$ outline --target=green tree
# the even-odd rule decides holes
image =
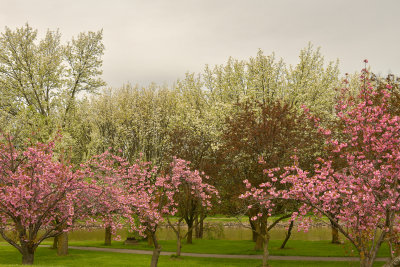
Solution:
[[[7,27],[0,37],[0,93],[2,97],[0,104],[3,118],[1,128],[5,131],[11,132],[14,136],[27,137],[33,132],[37,133],[37,138],[42,141],[46,140],[56,129],[65,127],[75,106],[78,94],[82,92],[94,92],[105,84],[100,77],[104,47],[102,43],[102,31],[82,33],[65,44],[61,44],[61,34],[57,31],[48,30],[44,38],[38,40],[37,31],[27,24],[13,31]]]
[[[147,87],[143,87],[127,85],[118,89],[108,89],[103,91],[102,94],[93,97],[90,103],[90,115],[88,119],[92,126],[90,150],[90,154],[102,153],[110,147],[114,153],[120,153],[131,162],[140,156],[138,154],[143,154],[144,160],[153,162],[158,165],[163,162],[169,144],[167,131],[171,120],[175,111],[175,106],[176,102],[175,93],[167,88],[159,87],[154,84]]]
[[[299,57],[300,61],[297,65],[288,67],[286,81],[287,79],[287,87],[284,93],[284,98],[288,99],[289,103],[297,107],[302,113],[301,106],[303,105],[307,106],[313,114],[314,113],[323,118],[332,118],[334,115],[334,108],[337,91],[336,89],[340,87],[338,61],[334,62],[332,61],[325,65],[324,58],[320,52],[320,48],[314,49],[313,45],[310,42],[307,47],[301,50]]]
[[[57,31],[48,31],[42,39],[38,40],[38,31],[27,24],[15,30],[6,27],[0,38],[0,93],[1,97],[0,104],[0,131],[11,133],[14,138],[14,142],[18,145],[24,144],[27,138],[43,142],[47,141],[59,131],[64,135],[60,149],[69,153],[75,162],[80,162],[85,156],[85,140],[87,133],[85,129],[79,130],[84,124],[77,109],[78,102],[77,97],[81,92],[92,93],[105,84],[100,77],[104,47],[102,40],[102,31],[82,33],[65,44],[61,44],[61,34]]]

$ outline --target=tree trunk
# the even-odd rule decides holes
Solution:
[[[255,242],[257,241],[257,236],[256,229],[254,221],[251,220],[251,217],[249,217],[249,221],[252,231],[252,241]]]
[[[202,217],[200,218],[199,227],[199,234],[198,238],[201,239],[203,238],[204,230],[204,218]]]
[[[63,256],[68,255],[68,233],[66,232],[64,232],[58,236],[57,241],[58,239],[57,246],[57,253],[59,256]]]
[[[188,226],[187,241],[186,243],[188,244],[192,244],[193,242],[192,243],[193,235],[193,221],[188,221],[187,224]]]
[[[263,234],[265,234],[261,232],[261,229],[259,221],[257,220],[258,221],[254,221],[255,226],[257,235],[256,237],[256,241],[255,245],[254,250],[259,251],[263,250],[264,240],[262,233]],[[261,234],[259,234],[260,232]]]
[[[374,247],[369,250],[363,250],[365,251],[359,250],[360,258],[360,266],[363,267],[372,267],[376,258],[376,256],[382,244],[385,239],[386,232],[384,231],[383,230],[379,237],[376,244],[375,243]]]
[[[335,244],[341,244],[339,237],[339,232],[337,227],[336,226],[332,226],[332,243]]]
[[[177,239],[177,246],[176,255],[178,258],[181,254],[181,245],[182,247],[181,240],[181,233],[180,235],[181,231],[180,227],[181,225],[181,221],[178,221],[177,226],[177,228],[175,229],[172,224],[168,221],[170,225],[174,231],[176,235]]]
[[[339,237],[339,231],[336,225],[331,221],[331,227],[332,235],[332,239],[331,243],[336,244],[341,244]]]
[[[181,256],[181,245],[182,247],[181,243],[181,240],[180,235],[177,235],[177,248],[176,255],[177,257]]]
[[[107,226],[105,229],[105,242],[104,244],[108,246],[111,246],[111,239],[112,235],[111,230],[111,226]]]
[[[22,248],[22,265],[33,265],[34,261],[34,255],[35,249],[27,246]]]
[[[168,217],[167,220],[169,225],[175,233],[176,234],[177,242],[176,256],[179,257],[181,254],[181,239],[182,241],[181,234],[181,230],[180,228],[181,224],[181,220],[178,220],[176,229],[173,224],[170,221]]]
[[[383,267],[396,267],[400,266],[400,256],[398,256],[388,261]]]
[[[153,240],[150,232],[148,231],[146,231],[147,241],[149,246],[154,246]]]
[[[268,263],[269,252],[268,248],[269,238],[269,234],[268,232],[265,236],[264,240],[263,257],[263,261],[262,266],[265,267],[269,266]]]
[[[154,248],[152,256],[151,263],[150,267],[157,267],[159,256],[161,251],[161,247],[158,243],[155,232],[152,232],[151,234],[151,238],[154,245]]]
[[[53,249],[57,249],[58,245],[58,236],[55,236],[53,240],[52,250]],[[56,224],[59,224],[59,222],[57,219],[55,220]]]
[[[200,215],[199,230],[199,237],[197,237],[201,239],[203,238],[204,230],[204,221],[207,216],[205,215]]]
[[[255,245],[254,250],[259,251],[261,251],[263,248],[264,241],[262,237],[262,236],[257,234],[257,237]]]
[[[34,261],[34,253],[24,253],[22,256],[22,265],[33,265]]]
[[[52,249],[57,249],[58,237],[59,236],[55,236],[53,242]]]
[[[289,226],[288,230],[286,234],[285,240],[283,242],[280,248],[280,249],[284,249],[285,246],[291,235],[291,231],[292,231],[294,225],[294,221],[291,221],[290,225]]]
[[[363,256],[365,257],[361,257],[360,262],[360,267],[372,267],[374,262],[374,259],[371,257]]]
[[[195,234],[195,238],[199,238],[199,223],[198,223],[199,221],[198,214],[195,218],[195,222],[194,223],[195,227],[194,228],[195,232],[194,236]]]

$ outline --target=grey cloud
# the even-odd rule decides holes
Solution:
[[[273,52],[290,64],[296,64],[299,51],[310,41],[316,46],[320,46],[327,60],[340,59],[342,72],[352,72],[361,69],[363,58],[368,58],[374,71],[384,73],[389,70],[400,75],[400,54],[398,50],[400,18],[398,12],[400,8],[400,1],[394,0],[379,1],[311,0],[251,1],[201,0],[115,1],[84,0],[56,1],[52,0],[22,1],[0,0],[0,26],[18,27],[27,22],[44,33],[47,28],[54,29],[59,28],[65,41],[82,31],[103,29],[106,49],[104,60],[104,78],[110,86],[119,86],[126,82],[146,84],[151,82],[170,83],[183,76],[186,71],[201,72],[205,64],[223,64],[229,56],[240,59],[245,59],[255,55],[260,47],[266,55]]]

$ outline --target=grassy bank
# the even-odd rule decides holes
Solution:
[[[328,241],[312,241],[290,240],[287,244],[285,249],[279,249],[282,241],[278,240],[270,240],[270,255],[289,256],[309,256],[340,257],[353,256],[357,257],[358,255],[351,245],[347,243],[343,244],[332,244]],[[183,241],[182,252],[221,254],[246,255],[263,254],[259,251],[254,251],[254,242],[243,240],[194,240],[193,244],[186,244]],[[128,249],[153,250],[151,249],[153,248],[143,241],[136,245],[125,245],[120,241],[114,241],[111,246],[104,246],[103,242],[95,241],[72,241],[68,244],[72,246],[105,247]],[[176,251],[176,240],[161,240],[162,251]],[[378,254],[378,257],[388,257],[389,255],[388,245],[384,244]],[[52,244],[49,241],[44,244]]]
[[[55,251],[48,248],[38,248],[35,258],[35,266],[122,266],[149,267],[151,256],[147,255],[122,254],[107,252],[81,251],[71,249],[68,256],[61,257],[57,256]],[[161,256],[159,262],[159,267],[178,267],[189,266],[193,267],[208,266],[229,266],[233,267],[248,266],[260,266],[261,260],[225,259],[204,258],[184,257],[181,259],[175,259],[168,256]],[[360,265],[356,262],[312,262],[304,261],[300,262],[290,261],[270,261],[270,265],[274,267],[303,267],[321,266],[326,267],[349,266],[349,267]],[[0,266],[2,267],[19,265],[21,261],[21,257],[18,251],[10,246],[0,246]],[[381,262],[373,266],[382,266]]]

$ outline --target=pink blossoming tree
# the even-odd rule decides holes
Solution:
[[[132,213],[126,218],[130,224],[131,230],[137,232],[141,235],[152,239],[154,246],[153,254],[151,262],[151,267],[157,266],[159,256],[161,251],[161,247],[156,236],[156,232],[160,222],[164,221],[166,216],[174,215],[177,211],[174,195],[178,190],[178,181],[172,180],[167,176],[159,174],[156,166],[152,166],[150,162],[142,162],[139,158],[134,165],[130,166],[124,179],[126,202]]]
[[[181,239],[187,237],[188,239],[188,243],[192,243],[192,233],[193,229],[196,225],[194,224],[195,218],[201,211],[203,214],[210,210],[213,204],[213,201],[218,201],[219,195],[214,186],[206,183],[208,176],[205,175],[197,170],[191,170],[189,164],[191,163],[182,159],[175,158],[171,164],[171,168],[170,175],[166,176],[166,181],[177,189],[174,194],[173,197],[177,207],[177,215],[179,218],[177,223],[175,226],[168,218],[168,223],[175,233],[177,237],[177,256],[180,256],[181,252]],[[180,225],[184,219],[188,228],[185,234],[182,236]]]
[[[0,233],[2,237],[22,254],[22,264],[33,264],[35,250],[44,239],[57,236],[65,231],[69,231],[75,219],[82,219],[87,216],[86,201],[81,198],[90,195],[90,185],[83,180],[82,172],[74,172],[71,166],[61,159],[57,159],[53,154],[54,143],[43,144],[39,143],[22,151],[15,148],[10,137],[2,137],[0,143]]]
[[[390,95],[385,91],[377,91],[370,84],[366,76],[368,71],[363,70],[365,83],[357,98],[347,97],[342,97],[337,106],[337,116],[342,125],[341,133],[342,137],[340,141],[332,137],[331,131],[318,125],[318,120],[314,120],[319,130],[325,134],[327,143],[330,148],[330,157],[326,159],[319,159],[320,163],[316,164],[312,173],[303,170],[296,164],[291,167],[285,168],[286,172],[280,176],[280,183],[288,185],[291,189],[280,191],[280,197],[297,200],[303,203],[297,216],[307,225],[306,214],[312,212],[318,215],[328,217],[345,237],[355,246],[359,253],[361,267],[367,267],[372,266],[377,253],[383,242],[388,241],[391,248],[393,261],[397,260],[393,246],[399,242],[396,233],[398,215],[400,210],[400,117],[392,116],[387,110],[387,102]],[[337,160],[342,161],[338,165]]]
[[[95,189],[92,195],[91,203],[89,203],[94,222],[98,225],[99,221],[105,229],[105,245],[111,245],[112,234],[115,236],[117,229],[121,229],[124,225],[123,218],[126,218],[130,216],[131,211],[127,202],[126,191],[124,183],[130,166],[128,161],[107,151],[99,155],[93,157],[87,162],[81,166],[84,172],[85,179],[89,180],[91,184]],[[116,236],[116,240],[120,237]]]
[[[244,180],[247,191],[239,196],[239,198],[244,200],[246,204],[245,213],[249,213],[253,210],[257,210],[257,214],[249,219],[252,221],[259,221],[254,230],[263,242],[263,253],[262,266],[264,267],[268,266],[268,261],[269,253],[268,246],[270,238],[270,230],[278,224],[282,220],[291,217],[293,205],[292,200],[287,198],[283,198],[282,195],[281,185],[276,177],[274,177],[274,171],[279,171],[278,167],[270,170],[265,170],[268,182],[262,183],[257,187],[253,186],[248,180]],[[270,224],[269,222],[272,216],[278,216]]]

